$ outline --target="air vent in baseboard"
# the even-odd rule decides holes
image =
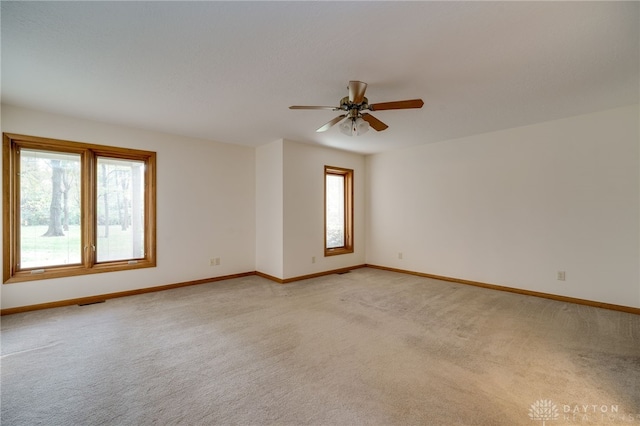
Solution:
[[[96,304],[103,303],[107,300],[97,300],[99,301],[94,301],[85,303],[81,303],[77,305],[79,306],[86,306]]]

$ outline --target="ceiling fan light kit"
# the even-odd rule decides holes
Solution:
[[[384,131],[388,126],[370,114],[361,112],[365,110],[374,111],[397,109],[421,108],[425,104],[421,99],[417,99],[380,103],[370,105],[364,95],[368,84],[358,81],[350,81],[348,87],[349,95],[341,99],[339,107],[321,106],[290,106],[289,109],[329,109],[335,111],[344,111],[345,113],[333,119],[316,130],[316,132],[324,132],[341,121],[339,128],[342,133],[349,136],[357,136],[366,133],[370,127],[377,131]]]
[[[348,136],[358,136],[368,132],[369,128],[369,123],[360,117],[356,118],[350,118],[342,122],[339,126],[340,131],[344,134]]]

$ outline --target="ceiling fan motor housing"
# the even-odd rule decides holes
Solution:
[[[365,96],[362,102],[358,104],[352,103],[348,96],[341,99],[340,104],[340,109],[344,110],[348,112],[348,117],[352,118],[356,118],[361,116],[360,112],[363,110],[368,109],[368,100]]]

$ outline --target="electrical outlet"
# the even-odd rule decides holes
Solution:
[[[403,254],[404,253],[400,252],[398,254],[398,259],[402,260],[403,258]]]
[[[220,257],[216,257],[215,260],[215,265],[218,266],[221,264],[221,260]]]
[[[314,256],[312,256],[311,261],[312,264],[316,263],[316,257]]]
[[[557,280],[562,281],[566,281],[566,272],[564,271],[558,271],[557,276]]]
[[[210,266],[215,266],[215,258],[210,258]]]

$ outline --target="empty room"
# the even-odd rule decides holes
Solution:
[[[249,1],[37,2],[1,1],[2,262],[0,360],[0,423],[12,425],[640,425],[640,1],[568,2],[327,2]]]

